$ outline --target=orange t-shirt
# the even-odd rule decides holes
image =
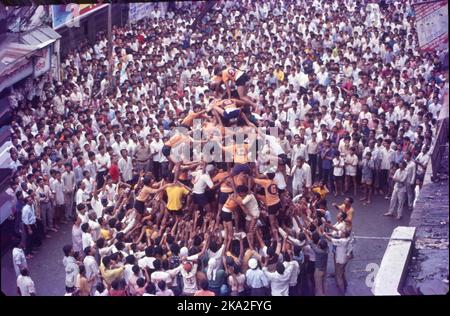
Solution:
[[[239,205],[231,195],[227,200],[223,206],[223,207],[228,209],[229,210],[233,212],[235,212],[237,208]],[[240,197],[236,197],[237,200],[241,199]]]
[[[210,82],[214,84],[220,83],[222,82],[222,78],[219,76],[214,75],[211,79]]]
[[[242,71],[231,67],[228,68],[222,71],[222,80],[225,84],[229,82],[227,81],[231,81],[235,82],[237,78],[241,75]]]
[[[259,185],[260,185],[264,188],[265,192],[265,202],[266,206],[271,206],[275,205],[280,202],[280,198],[279,198],[277,185],[275,184],[273,180],[267,179],[254,179],[254,182]]]
[[[230,180],[227,180],[223,182],[222,183],[220,186],[220,191],[224,193],[232,193],[233,191],[233,190],[228,181]],[[227,171],[222,171],[224,172],[220,172],[213,177],[212,181],[215,183],[219,182],[226,178],[229,174]]]

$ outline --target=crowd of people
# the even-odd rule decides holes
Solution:
[[[10,98],[13,110],[11,164],[14,175],[9,191],[15,204],[17,242],[12,253],[21,295],[36,294],[27,264],[38,247],[68,223],[72,223],[72,244],[63,247],[66,295],[95,296],[157,296],[326,295],[327,258],[331,255],[337,287],[342,296],[347,290],[345,267],[352,257],[353,201],[358,198],[369,208],[375,195],[391,201],[385,215],[402,219],[403,208],[412,209],[422,182],[434,142],[446,79],[439,52],[420,52],[410,1],[399,1],[379,7],[364,1],[241,1],[219,1],[194,31],[190,29],[200,5],[183,8],[113,29],[113,60],[108,60],[106,35],[100,33],[94,45],[83,43],[62,61],[63,79],[59,82],[48,76],[30,86],[12,89]],[[330,207],[337,208],[336,220],[331,217]],[[226,142],[224,135],[234,135],[237,140]],[[331,194],[342,204],[327,202]]]

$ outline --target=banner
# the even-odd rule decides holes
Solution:
[[[34,77],[36,78],[40,76],[50,70],[51,64],[51,46],[47,46],[39,51],[40,52],[35,55],[37,56],[35,60],[34,67]]]
[[[151,16],[153,11],[157,9],[156,4],[157,6],[157,3],[153,3],[149,2],[151,3],[130,3],[129,6],[129,22],[131,23],[135,23],[140,20]]]
[[[109,4],[76,4],[72,3],[65,5],[52,5],[52,13],[53,29],[57,29],[64,26],[71,27],[79,27],[79,23],[80,19],[108,5]]]
[[[443,50],[448,47],[448,0],[443,1],[417,2],[414,4],[414,8],[416,19],[416,27],[418,35],[420,48],[425,51],[439,50]]]
[[[1,92],[6,88],[11,86],[21,80],[32,74],[33,74],[33,64],[31,59],[24,58],[19,64],[15,66],[14,70],[11,71],[7,73],[0,76],[0,92]]]

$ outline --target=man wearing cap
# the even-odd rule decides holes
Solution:
[[[258,266],[258,262],[255,258],[251,258],[248,262],[249,269],[246,273],[246,283],[250,289],[250,296],[267,296],[267,289],[269,285],[269,281],[264,273]]]

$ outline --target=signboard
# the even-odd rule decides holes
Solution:
[[[30,75],[33,74],[33,64],[31,60],[32,59],[26,59],[26,58],[16,66],[14,70],[10,72],[0,76],[0,93],[4,89],[11,86]]]
[[[52,5],[52,13],[53,29],[57,29],[64,26],[71,27],[79,27],[79,23],[80,19],[108,5],[109,4],[76,4],[72,3],[65,5]]]
[[[51,48],[52,47],[48,46],[47,47],[40,50],[36,55],[36,57],[34,65],[34,77],[36,78],[50,70],[51,64]]]
[[[448,0],[443,1],[438,1],[415,3],[414,5],[414,9],[416,17],[416,27],[418,35],[419,43],[420,48],[425,51],[438,50],[444,50],[448,45]]]
[[[140,20],[146,18],[150,17],[152,13],[156,8],[156,4],[151,2],[149,3],[130,3],[129,6],[129,20],[131,23],[135,23]]]

